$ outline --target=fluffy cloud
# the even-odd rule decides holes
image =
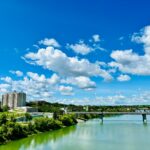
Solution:
[[[37,73],[29,72],[27,72],[27,75],[33,80],[39,82],[46,82],[46,78],[45,75],[41,74],[43,75],[38,75]]]
[[[36,99],[42,99],[46,100],[50,98],[56,90],[56,84],[58,84],[59,80],[59,79],[58,75],[54,74],[49,78],[46,78],[45,75],[38,75],[37,73],[27,72],[27,75],[21,79],[19,80],[14,80],[10,77],[5,77],[1,78],[1,82],[2,81],[5,83],[1,83],[0,86],[0,91],[3,93],[10,92],[15,90],[18,91],[22,91],[26,92],[29,99],[29,100]]]
[[[24,58],[26,61],[27,62],[33,65],[38,65],[49,70],[59,73],[59,75],[68,77],[69,76],[75,76],[73,77],[82,76],[98,76],[102,77],[106,80],[111,80],[112,78],[112,76],[106,71],[100,68],[101,67],[97,64],[91,63],[86,59],[79,59],[76,57],[68,57],[66,54],[59,50],[52,47],[48,47],[44,49],[44,48],[38,50],[38,52],[36,53],[31,52],[25,55]]]
[[[117,76],[117,80],[121,82],[128,81],[131,79],[130,76],[121,74],[118,78]]]
[[[138,93],[136,93],[132,95],[133,94],[126,96],[128,95],[120,94],[116,94],[109,96],[96,96],[95,98],[91,98],[87,97],[86,96],[78,99],[79,98],[74,98],[68,101],[67,99],[56,99],[57,102],[72,104],[81,105],[103,105],[107,106],[108,104],[108,106],[113,105],[111,106],[116,105],[145,105],[143,104],[148,105],[150,101],[150,91],[141,91],[139,92],[138,90]]]
[[[39,41],[39,44],[43,44],[43,45],[47,46],[60,47],[60,45],[55,39],[51,38],[51,39],[46,38],[43,40]]]
[[[1,77],[0,80],[1,80],[7,83],[10,83],[14,80],[10,79],[12,78],[7,76],[5,77]]]
[[[75,94],[73,92],[73,88],[70,86],[65,86],[61,85],[60,87],[59,85],[59,91],[60,91],[62,95],[66,95],[66,96]]]
[[[150,26],[146,26],[145,28],[141,29],[139,33],[134,33],[132,37],[132,41],[134,41],[138,43],[142,43],[144,45],[144,49],[145,53],[150,55]]]
[[[143,29],[142,29],[140,33],[135,33],[132,37],[132,41],[135,41],[139,43],[143,43],[144,47],[144,55],[140,55],[134,52],[133,51],[132,49],[128,50],[117,50],[112,52],[111,55],[111,56],[115,61],[110,62],[109,64],[111,67],[115,67],[119,69],[120,71],[124,73],[128,73],[136,75],[150,75],[150,26],[148,26]]]
[[[108,106],[113,105],[111,106],[116,105],[149,105],[150,99],[150,91],[142,91],[144,92],[140,91],[142,92],[135,94],[132,95],[132,94],[128,96],[127,95],[119,94],[108,96],[97,96],[94,98],[90,98],[85,96],[85,97],[78,98],[74,98],[68,101],[68,99],[56,99],[57,102],[65,103],[70,104],[83,105],[87,104],[85,105],[103,105],[107,106],[108,104]]]
[[[82,40],[81,39],[78,43],[72,44],[67,44],[67,45],[66,47],[74,51],[75,53],[83,55],[86,55],[93,51],[98,50],[103,50],[105,49],[101,47],[99,43],[100,41],[100,36],[98,34],[94,34],[96,35],[93,35],[91,39],[90,38],[89,43],[86,43]]]
[[[38,75],[37,73],[27,72],[27,75],[33,80],[38,81],[36,82],[41,82],[46,83],[46,82],[52,85],[57,84],[58,83],[60,79],[58,75],[56,74],[54,74],[50,77],[52,78],[46,78],[45,75],[41,74],[43,75]]]
[[[88,90],[92,90],[92,89],[96,88],[96,83],[90,80],[90,78],[82,76],[78,76],[80,77],[74,77],[68,78],[65,80],[60,81],[63,83],[65,83],[69,84],[74,85],[82,89]]]
[[[112,67],[117,67],[120,71],[124,73],[128,73],[136,75],[150,75],[150,56],[146,54],[141,56],[136,53],[133,52],[133,50],[116,50],[118,51],[114,51],[111,53],[111,57],[116,61],[114,61],[108,64]]]
[[[93,47],[90,46],[84,43],[84,41],[79,41],[79,43],[73,44],[67,44],[67,47],[71,49],[75,52],[80,54],[85,55],[89,53],[94,50]]]
[[[148,105],[150,101],[150,91],[140,91],[140,92],[138,91],[137,93],[126,96],[128,95],[124,95],[120,94],[110,96],[102,97],[96,97],[96,98],[93,103],[95,106],[95,104],[100,105],[124,105],[122,104],[127,105],[142,105],[140,104],[145,105],[143,104]]]
[[[58,83],[59,83],[60,79],[60,77],[56,74],[55,73],[50,77],[52,78],[48,79],[48,83],[52,84],[50,85],[54,85]]]
[[[10,70],[10,73],[17,75],[19,77],[23,76],[23,72],[19,71],[20,70],[14,71],[15,70]]]
[[[10,87],[10,85],[6,83],[4,84],[0,84],[0,91],[1,93],[5,93],[9,91],[8,90]]]
[[[100,35],[96,34],[92,36],[92,37],[95,43],[96,42],[100,42]]]

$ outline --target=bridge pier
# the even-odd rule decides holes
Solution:
[[[100,114],[101,123],[103,123],[104,114]]]
[[[142,114],[143,122],[143,123],[147,123],[147,119],[146,114]]]
[[[79,116],[79,114],[76,114],[76,118],[80,117]]]

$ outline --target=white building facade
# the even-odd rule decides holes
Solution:
[[[27,106],[26,105],[26,94],[22,92],[12,92],[14,93],[9,93],[2,95],[2,106],[7,106],[11,109],[13,109],[17,107]]]

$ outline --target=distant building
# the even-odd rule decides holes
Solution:
[[[26,94],[22,92],[12,92],[14,93],[9,93],[2,95],[2,106],[6,106],[5,105],[9,107],[11,109],[15,109],[13,108],[19,107],[26,106]]]

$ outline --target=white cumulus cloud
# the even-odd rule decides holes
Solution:
[[[117,76],[117,80],[121,82],[128,81],[132,78],[130,76],[121,74],[118,78]]]
[[[14,80],[10,77],[4,77],[0,78],[0,79],[3,83],[0,84],[0,90],[1,94],[3,93],[15,91],[22,91],[26,93],[29,99],[27,100],[31,100],[33,99],[35,100],[40,99],[48,100],[53,94],[53,93],[57,91],[57,89],[56,87],[59,82],[59,76],[57,74],[53,74],[51,77],[47,78],[46,77],[46,76],[42,74],[40,75],[36,73],[31,72],[27,72],[26,75],[19,80]]]
[[[39,49],[37,52],[30,52],[24,56],[25,61],[33,65],[37,65],[52,71],[59,73],[59,75],[64,76],[99,76],[105,79],[106,80],[111,80],[112,78],[112,76],[105,70],[101,69],[99,65],[95,63],[91,63],[86,59],[79,59],[76,57],[69,57],[64,53],[61,50],[55,49],[52,47],[48,47],[44,49],[44,48]]]
[[[23,76],[23,72],[18,70],[17,71],[11,70],[10,69],[10,73],[17,75],[19,77]]]
[[[111,53],[111,59],[112,57],[115,61],[110,62],[109,64],[111,67],[115,67],[119,69],[121,72],[126,73],[137,75],[150,75],[150,26],[148,26],[146,27],[139,32],[141,33],[135,33],[132,37],[132,41],[138,42],[139,43],[143,43],[144,49],[144,53],[143,55],[139,55],[138,53],[133,52],[133,50],[132,49],[126,50],[116,50]]]
[[[100,42],[100,35],[96,34],[95,33],[92,37],[95,43],[96,42]]]
[[[60,47],[60,44],[53,38],[47,39],[49,38],[45,38],[44,40],[39,41],[39,44],[43,44],[43,45],[47,46]]]
[[[80,77],[72,77],[65,79],[67,80],[63,80],[60,82],[69,84],[74,85],[82,89],[89,90],[95,89],[96,87],[96,83],[93,81],[88,77],[82,76],[78,76]]]
[[[75,52],[79,54],[86,55],[92,51],[94,50],[94,48],[84,43],[84,41],[79,41],[79,43],[73,44],[67,44],[67,47],[71,49]]]
[[[60,87],[59,85],[59,91],[60,91],[62,95],[67,95],[65,96],[69,95],[73,95],[74,93],[73,92],[73,88],[70,86],[65,86],[61,85]]]
[[[93,51],[97,50],[101,50],[104,51],[105,49],[100,46],[100,36],[98,34],[94,34],[96,35],[93,35],[91,39],[90,38],[88,43],[83,42],[85,41],[84,40],[80,40],[80,41],[74,44],[67,44],[66,48],[67,47],[69,49],[73,50],[75,53],[83,55],[86,55],[92,52]]]

